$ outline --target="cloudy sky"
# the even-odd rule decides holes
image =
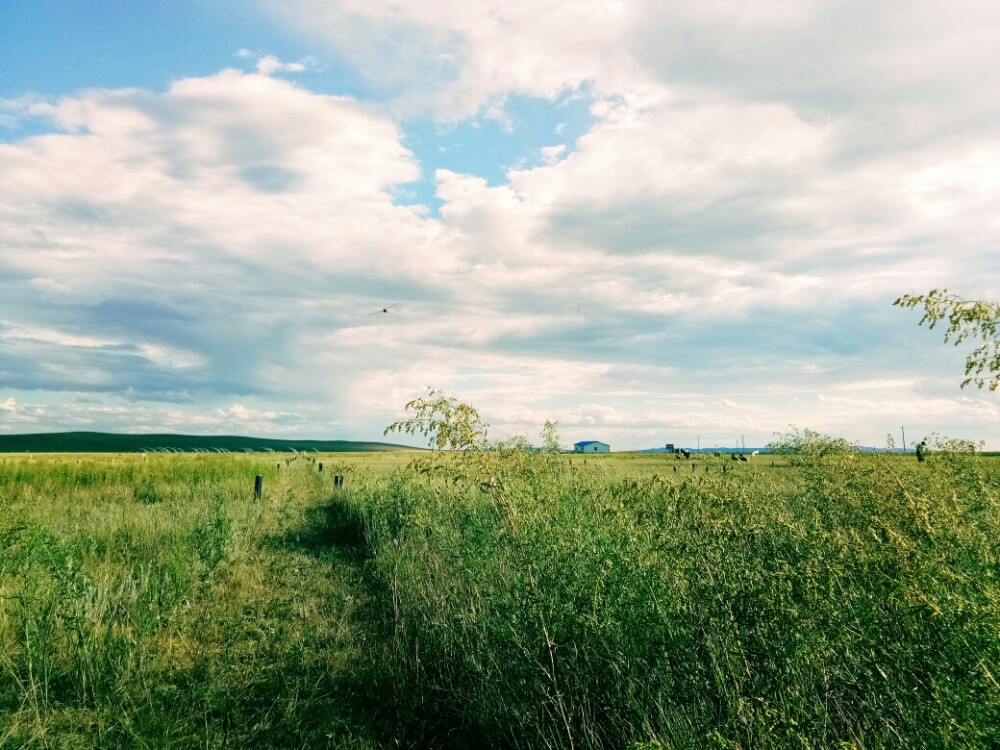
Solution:
[[[1000,7],[995,0],[321,0],[6,0],[0,4],[0,433],[89,430],[271,435],[304,438],[378,439],[406,401],[433,385],[479,407],[496,437],[537,434],[545,419],[558,420],[563,443],[600,438],[614,447],[761,445],[793,424],[876,446],[936,433],[1000,444],[1000,401],[995,393],[959,389],[965,355],[891,301],[942,286],[962,296],[1000,300]]]

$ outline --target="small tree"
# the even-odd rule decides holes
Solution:
[[[542,452],[549,454],[557,454],[561,453],[560,437],[558,431],[558,422],[554,422],[547,419],[540,434],[542,439]]]
[[[845,438],[836,438],[807,429],[800,430],[792,425],[792,430],[782,435],[775,432],[776,439],[767,444],[768,451],[775,454],[815,457],[821,457],[833,455],[842,455],[854,453],[856,449]]]
[[[405,405],[405,410],[415,412],[410,418],[392,423],[384,431],[385,435],[396,432],[413,435],[421,435],[429,439],[429,447],[438,452],[450,452],[471,451],[480,453],[488,449],[487,428],[475,407],[457,401],[454,397],[445,396],[441,391],[429,388],[427,396],[413,400]]]
[[[384,431],[385,436],[394,432],[427,437],[432,453],[428,460],[419,460],[413,464],[422,471],[448,471],[453,477],[479,481],[482,488],[490,493],[516,537],[518,533],[516,515],[506,486],[512,473],[528,455],[526,438],[515,438],[509,441],[489,441],[487,426],[482,420],[477,409],[429,387],[427,396],[415,399],[406,404],[405,409],[414,415],[390,424]]]
[[[966,358],[965,373],[966,377],[961,384],[962,389],[973,383],[979,389],[988,388],[992,391],[996,391],[1000,383],[1000,304],[978,300],[965,300],[948,293],[947,289],[935,289],[924,295],[902,295],[892,304],[905,308],[923,307],[924,313],[918,324],[928,323],[932,330],[941,320],[946,320],[948,325],[944,338],[945,342],[953,342],[956,346],[968,339],[984,341]]]

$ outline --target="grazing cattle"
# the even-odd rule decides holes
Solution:
[[[686,459],[690,459],[691,457],[691,452],[687,450],[682,450],[681,453],[682,453],[684,458]]]
[[[740,454],[738,460],[743,462],[747,462],[749,461],[748,457],[744,454]]]
[[[715,451],[713,454],[714,457],[721,457],[722,455],[722,453],[718,451]]]

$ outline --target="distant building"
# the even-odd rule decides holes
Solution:
[[[610,445],[599,441],[582,441],[574,444],[574,453],[610,453]]]
[[[675,448],[674,444],[670,443],[666,443],[668,444],[665,444],[665,451],[669,453],[673,453],[675,452]]]

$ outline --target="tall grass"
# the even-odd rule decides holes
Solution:
[[[695,466],[662,458],[567,458],[502,447],[408,464],[398,457],[320,457],[326,470],[304,457],[280,466],[247,455],[0,459],[0,747],[331,747],[772,748],[991,747],[1000,735],[1000,478],[992,460],[965,453],[935,453],[924,466],[898,456],[832,455],[777,466],[698,459]],[[252,500],[255,473],[264,474],[264,499]],[[346,490],[333,490],[332,474],[346,475]]]
[[[339,744],[371,746],[350,718],[353,679],[344,667],[356,647],[350,620],[357,594],[348,574],[336,564],[334,548],[315,539],[316,507],[326,504],[330,490],[311,462],[297,461],[288,467],[233,457],[175,456],[149,458],[5,460],[0,467],[0,747],[293,747]],[[265,475],[264,499],[253,502],[253,476]]]
[[[540,456],[522,458],[515,472],[503,477],[503,510],[493,489],[456,475],[451,482],[426,484],[403,474],[369,488],[349,500],[359,517],[385,614],[382,690],[392,695],[399,732],[415,745],[550,747],[857,747],[986,747],[1000,735],[1000,591],[998,579],[998,481],[976,457],[940,457],[924,472],[890,457],[846,456],[817,461],[779,482],[772,473],[751,470],[685,478],[612,479]]]

